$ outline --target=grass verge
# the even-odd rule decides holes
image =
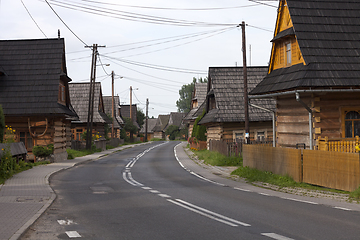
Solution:
[[[47,161],[44,161],[32,163],[32,162],[19,161],[19,163],[15,165],[15,170],[8,174],[6,178],[0,178],[0,184],[4,184],[6,180],[10,178],[14,175],[23,171],[24,171],[28,170],[36,166],[49,164],[51,162]]]
[[[205,163],[215,166],[238,166],[238,169],[234,170],[231,174],[239,177],[245,179],[248,183],[261,182],[266,183],[277,186],[280,188],[288,187],[291,188],[301,188],[310,190],[327,191],[336,193],[349,194],[349,192],[342,191],[334,189],[330,189],[322,187],[304,183],[299,183],[295,181],[289,176],[285,176],[274,174],[271,172],[262,171],[255,169],[247,167],[243,167],[242,157],[227,157],[219,153],[206,150],[196,151],[192,150],[197,157],[201,160],[204,160]],[[360,187],[356,191],[352,192],[349,196],[354,200],[360,200]]]

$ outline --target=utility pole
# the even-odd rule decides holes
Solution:
[[[145,141],[147,141],[148,124],[148,109],[149,101],[147,97],[146,102],[146,112],[145,127]]]
[[[130,86],[130,118],[132,121],[132,86]]]
[[[243,70],[244,90],[244,107],[245,127],[245,138],[246,144],[249,144],[250,143],[250,139],[249,120],[248,99],[248,95],[247,78],[247,72],[246,53],[246,44],[245,27],[245,23],[243,20],[241,25],[242,29],[242,41],[243,61]]]
[[[112,127],[111,138],[114,138],[114,125],[115,121],[114,106],[115,108],[114,104],[115,106],[114,101],[114,72],[113,70],[111,76],[112,74]]]
[[[96,64],[98,52],[97,49],[99,47],[106,47],[104,46],[98,46],[97,44],[93,44],[93,46],[84,46],[87,47],[91,47],[93,51],[92,54],[91,74],[90,76],[89,97],[88,109],[87,128],[86,145],[86,149],[91,149],[92,141],[92,135],[93,121],[94,101],[95,84],[96,72]]]

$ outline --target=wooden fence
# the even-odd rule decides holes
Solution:
[[[276,148],[268,146],[252,145],[244,144],[243,149],[243,166],[246,166],[264,171],[268,171],[275,174],[291,176],[295,181],[300,182],[302,181],[301,162],[301,149],[283,148]]]
[[[191,149],[202,150],[207,149],[207,142],[205,141],[200,141],[196,142],[190,142],[190,147]]]
[[[355,153],[336,152],[330,151],[304,150],[287,148],[277,148],[254,145],[243,145],[243,165],[265,171],[269,171],[278,174],[291,176],[295,181],[308,183],[325,187],[348,191],[352,191],[358,188],[360,184],[360,159],[359,154]]]
[[[212,151],[216,151],[226,156],[240,156],[243,150],[244,140],[238,139],[237,138],[235,142],[231,139],[227,141],[223,140],[209,140],[209,150]],[[265,140],[261,141],[254,140],[249,142],[249,144],[253,145],[266,146],[272,146],[272,141]]]
[[[354,138],[339,138],[329,139],[328,137],[324,137],[324,138],[319,137],[316,142],[316,149],[318,150],[329,151],[342,152],[355,153],[356,151],[355,147],[360,143],[358,135]]]

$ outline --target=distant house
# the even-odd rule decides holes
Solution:
[[[147,135],[147,139],[148,141],[154,138],[154,129],[156,125],[158,119],[156,118],[149,118],[148,120]],[[142,133],[145,137],[145,130],[146,122],[144,122],[144,124],[141,129],[140,132],[141,135]]]
[[[157,121],[155,127],[153,128],[154,134],[154,138],[163,139],[165,139],[166,138],[165,133],[166,128],[168,125],[169,120],[170,116],[171,115],[159,115],[157,119]]]
[[[79,120],[73,121],[71,122],[71,126],[72,136],[74,140],[82,140],[81,136],[83,132],[85,132],[87,128],[88,116],[89,93],[90,83],[69,83],[70,95],[71,101],[74,108],[79,117]],[[104,103],[102,94],[101,85],[99,82],[95,82],[94,99],[93,122],[93,133],[99,133],[100,136],[105,137],[105,125],[112,123],[110,118],[106,115],[104,107]]]
[[[120,138],[120,129],[121,131],[123,124],[124,126],[124,122],[120,115],[120,104],[119,96],[114,96],[114,138]],[[112,117],[112,96],[103,96],[105,112],[107,115],[108,116]],[[111,136],[111,130],[108,134],[109,139]],[[110,125],[110,128],[112,128],[112,122]]]
[[[129,118],[131,118],[133,123],[133,125],[137,127],[138,131],[140,130],[140,126],[137,121],[137,105],[135,104],[133,104],[130,112],[130,105],[120,105],[120,112],[122,119]],[[130,113],[131,111],[131,115]],[[131,116],[133,117],[130,117]],[[129,136],[129,133],[128,134]]]
[[[345,138],[350,139],[360,135],[360,48],[359,39],[360,33],[359,0],[334,2],[329,0],[314,0],[305,2],[298,0],[280,0],[277,19],[272,41],[272,48],[269,69],[264,79],[250,93],[252,98],[272,98],[276,100],[276,127],[277,147],[294,147],[299,143],[305,144],[307,148],[313,148],[315,143],[314,139],[326,137],[333,139]]]
[[[67,160],[67,155],[66,148],[71,146],[71,142],[70,119],[76,118],[76,114],[73,110],[70,101],[68,84],[71,80],[67,75],[64,38],[52,39],[16,40],[4,40],[0,41],[0,102],[4,111],[6,125],[11,126],[16,132],[16,141],[25,143],[30,159],[33,158],[32,150],[35,145],[45,146],[49,144],[54,144],[54,161]]]
[[[200,120],[199,124],[207,126],[207,140],[217,140],[234,141],[237,139],[245,139],[245,133],[244,90],[243,67],[211,67],[209,70],[205,113],[204,117]],[[273,135],[272,128],[272,113],[250,106],[249,105],[250,139],[254,140],[272,139]],[[267,67],[247,67],[248,90],[252,90],[263,78],[267,72]],[[251,103],[266,109],[273,110],[275,107],[273,100],[258,100]]]
[[[188,127],[188,136],[190,137],[192,133],[194,123],[197,117],[202,114],[203,108],[204,110],[205,105],[202,105],[205,101],[207,93],[207,83],[195,83],[194,90],[192,94],[191,106],[191,110],[187,113],[183,120],[183,125],[187,127]]]

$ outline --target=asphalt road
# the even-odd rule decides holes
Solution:
[[[118,239],[277,239],[281,240],[292,239],[360,239],[360,213],[356,211],[348,211],[332,208],[324,205],[293,201],[286,199],[252,192],[242,191],[208,182],[184,170],[177,161],[174,155],[175,142],[158,142],[125,150],[86,164],[58,173],[51,178],[50,182],[58,197],[52,205],[21,239]]]

